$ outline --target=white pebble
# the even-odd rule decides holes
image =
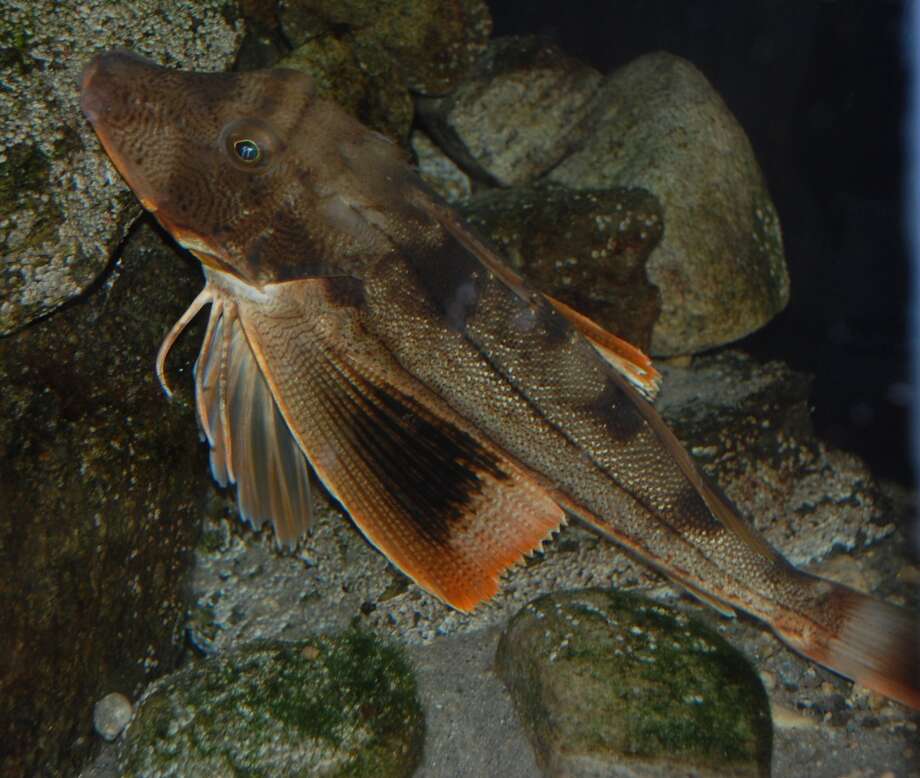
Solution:
[[[107,695],[95,704],[93,714],[93,722],[96,732],[108,741],[114,740],[122,732],[133,716],[133,707],[131,701],[120,693],[114,692]]]

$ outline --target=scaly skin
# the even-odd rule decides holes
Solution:
[[[533,291],[420,182],[396,147],[328,102],[316,99],[308,76],[284,70],[237,74],[181,74],[118,51],[98,56],[84,72],[82,106],[110,157],[144,204],[176,239],[203,262],[208,285],[165,342],[158,365],[192,314],[210,302],[211,318],[195,374],[199,419],[212,447],[212,471],[221,483],[236,483],[242,515],[255,523],[272,519],[280,542],[294,542],[308,522],[307,461],[373,544],[419,584],[454,607],[467,611],[496,592],[500,573],[537,547],[569,516],[577,517],[725,612],[739,607],[768,623],[785,642],[814,660],[910,706],[919,707],[916,616],[837,584],[799,572],[764,541],[701,473],[655,412],[624,377],[652,381],[650,366],[583,317]],[[610,356],[619,351],[630,370]]]

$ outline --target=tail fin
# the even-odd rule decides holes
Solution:
[[[810,659],[873,690],[913,708],[920,709],[920,621],[914,614],[839,584],[806,575],[804,582],[816,597],[815,610],[809,609],[809,617],[803,618],[798,614],[772,620],[772,627],[779,637]],[[821,624],[811,617],[821,613]]]

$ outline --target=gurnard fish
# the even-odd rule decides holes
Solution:
[[[417,584],[454,608],[467,612],[496,593],[502,572],[536,550],[569,519],[577,519],[629,551],[726,615],[740,609],[767,623],[786,644],[820,664],[906,705],[920,707],[917,615],[795,568],[765,541],[695,464],[647,400],[658,376],[643,355],[565,305],[542,295],[502,264],[496,252],[423,184],[398,147],[317,94],[310,76],[284,69],[237,73],[194,73],[166,69],[126,51],[95,56],[83,72],[81,106],[122,177],[170,235],[201,262],[206,286],[166,337],[157,359],[157,372],[166,392],[165,357],[179,334],[207,303],[211,311],[194,374],[197,416],[210,448],[211,472],[221,485],[235,484],[241,516],[257,527],[270,520],[280,544],[293,544],[309,525],[310,467],[371,543]]]

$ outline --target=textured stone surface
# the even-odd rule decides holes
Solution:
[[[666,234],[647,264],[648,280],[660,290],[662,310],[652,338],[652,352],[657,355],[693,353],[735,340],[759,328],[784,307],[790,293],[778,217],[745,133],[702,74],[691,64],[667,53],[645,55],[610,75],[594,98],[594,107],[578,149],[549,172],[549,179],[573,188],[640,187],[652,193],[662,204]]]
[[[419,175],[441,196],[449,203],[456,204],[468,198],[472,190],[469,176],[456,165],[431,139],[423,130],[414,130],[411,136],[410,144],[416,159]]]
[[[646,350],[661,308],[658,290],[647,281],[646,262],[662,236],[663,226],[660,207],[654,197],[641,190],[601,190],[580,192],[556,186],[520,187],[503,190],[494,190],[477,196],[462,206],[462,214],[499,247],[511,266],[541,291],[561,300],[617,335]]]
[[[772,734],[769,708],[763,686],[749,663],[715,632],[658,603],[632,596],[595,589],[547,595],[529,604],[512,619],[498,646],[496,669],[508,687],[546,775],[573,778],[612,776],[638,778],[690,774],[698,776],[769,776]]]
[[[0,614],[0,776],[32,775],[42,765],[53,774],[69,774],[88,755],[93,704],[113,690],[132,698],[154,675],[171,668],[181,653],[187,592],[183,576],[191,561],[190,548],[200,525],[208,479],[206,455],[198,443],[189,394],[169,404],[156,381],[152,364],[160,340],[202,284],[200,277],[145,227],[119,264],[90,295],[0,342],[0,570]],[[173,365],[190,364],[194,342],[185,339],[174,354]]]
[[[534,37],[495,39],[468,78],[447,97],[419,101],[419,111],[426,128],[447,153],[475,176],[505,186],[529,182],[558,162],[580,137],[576,130],[603,78],[596,70],[566,55],[546,39]]]
[[[321,498],[315,528],[292,555],[278,555],[269,534],[258,535],[242,527],[232,511],[210,527],[198,552],[194,587],[198,601],[189,633],[205,652],[230,651],[244,642],[272,636],[293,639],[323,631],[344,629],[353,619],[392,639],[409,643],[428,723],[424,761],[415,778],[472,778],[487,775],[528,778],[538,774],[533,753],[493,671],[497,628],[539,594],[588,586],[640,588],[704,620],[748,656],[762,674],[773,704],[777,729],[774,742],[775,775],[792,775],[803,762],[814,763],[813,778],[838,778],[842,775],[909,774],[917,767],[916,726],[905,708],[869,693],[803,659],[781,645],[767,628],[747,618],[727,620],[676,590],[657,575],[593,535],[571,526],[540,554],[506,576],[497,599],[469,616],[453,612],[415,587],[363,541],[349,521]],[[717,479],[745,461],[744,442],[749,439],[758,456],[770,457],[770,440],[796,461],[784,437],[812,447],[822,466],[798,489],[794,476],[757,485],[758,469],[751,468],[752,492],[740,474],[730,487],[742,510],[793,556],[805,560],[827,557],[838,540],[854,549],[807,568],[873,591],[903,604],[920,572],[904,558],[891,527],[914,511],[906,504],[892,513],[888,499],[879,499],[871,478],[856,491],[874,495],[871,501],[836,499],[821,504],[822,484],[841,497],[847,485],[867,476],[863,464],[825,450],[811,438],[807,415],[808,380],[775,363],[762,367],[738,354],[701,358],[691,366],[667,368],[663,400],[670,420],[689,414],[687,432],[730,428],[737,420],[763,413],[769,424],[755,437],[750,426],[735,438],[733,458],[712,457]],[[121,775],[110,754],[83,778],[114,778]],[[806,517],[800,532],[794,532],[799,514]],[[864,535],[860,522],[877,530]]]
[[[406,84],[394,74],[396,66],[386,55],[370,69],[356,57],[352,42],[348,37],[329,33],[310,40],[279,61],[276,66],[295,69],[309,74],[314,80],[319,96],[333,100],[370,127],[405,144],[413,117],[413,103]]]
[[[443,93],[454,87],[483,50],[491,31],[491,17],[483,0],[294,0],[282,2],[281,21],[286,38],[296,47],[320,41],[329,36],[342,39],[353,52],[356,60],[371,78],[396,79],[414,91],[429,94]]]
[[[698,359],[691,370],[668,369],[658,408],[704,470],[708,471],[742,511],[790,561],[801,566],[821,560],[835,551],[858,549],[890,534],[895,529],[886,500],[865,463],[851,454],[830,448],[815,438],[810,418],[809,397],[810,378],[777,362],[760,365],[739,352],[727,352]]]
[[[194,663],[152,685],[141,700],[137,714],[126,733],[119,757],[123,776],[130,778],[244,776],[394,778],[411,775],[418,763],[424,738],[424,720],[418,703],[414,677],[401,652],[365,633],[351,632],[339,638],[322,638],[304,642],[256,644],[203,662]]]
[[[114,47],[131,48],[166,65],[217,71],[231,63],[240,35],[237,25],[226,17],[227,5],[220,0],[179,1],[141,0],[130,3],[102,0],[77,3],[39,2],[5,2],[0,17],[0,122],[0,219],[0,334],[11,332],[85,290],[107,265],[110,250],[122,240],[128,225],[140,211],[104,155],[76,102],[80,71],[94,52]]]

